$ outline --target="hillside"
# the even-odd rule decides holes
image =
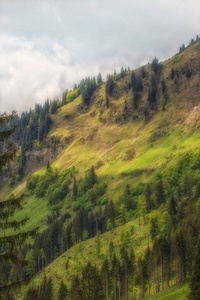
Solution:
[[[200,89],[200,42],[199,40],[167,61],[160,63],[155,59],[152,63],[133,71],[126,71],[114,75],[112,90],[108,91],[108,78],[106,83],[100,82],[94,89],[86,105],[83,93],[60,107],[51,115],[52,123],[46,137],[41,142],[35,141],[33,149],[25,151],[27,161],[21,183],[9,187],[6,181],[1,190],[2,199],[8,198],[11,194],[18,195],[25,193],[23,209],[18,211],[15,216],[18,220],[25,216],[31,217],[25,226],[23,230],[29,230],[39,225],[39,232],[35,239],[29,239],[30,245],[25,246],[21,254],[31,261],[31,265],[21,277],[39,272],[26,290],[41,284],[45,274],[53,279],[55,300],[62,279],[68,290],[75,284],[72,278],[77,274],[80,285],[88,260],[93,265],[97,265],[98,277],[103,273],[102,282],[105,299],[126,299],[134,293],[137,299],[147,297],[172,286],[191,279],[192,268],[199,231],[199,187]],[[114,258],[119,261],[121,273],[113,276]],[[128,271],[127,262],[131,257],[133,248],[135,261],[132,271]],[[16,276],[16,270],[7,273],[9,280]],[[111,240],[115,246],[111,254],[109,249]],[[24,295],[24,290],[18,293],[21,300]],[[183,294],[187,295],[188,289],[185,284]],[[98,246],[98,232],[100,232],[100,246]],[[183,243],[186,250],[183,255],[182,250]],[[31,169],[33,174],[26,176]],[[168,256],[166,248],[171,250]],[[78,296],[69,296],[74,300]],[[149,265],[152,260],[155,265]],[[116,293],[121,295],[117,298]]]

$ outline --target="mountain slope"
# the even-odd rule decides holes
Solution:
[[[153,211],[149,214],[145,205],[145,189],[148,182],[155,189],[163,170],[169,170],[177,165],[177,161],[182,157],[186,160],[184,154],[190,152],[198,153],[200,133],[199,127],[200,105],[200,41],[197,42],[169,60],[157,65],[158,71],[153,70],[151,65],[135,70],[134,74],[142,83],[142,87],[134,88],[133,81],[133,72],[129,71],[115,79],[111,95],[106,94],[106,83],[100,83],[96,88],[91,97],[89,106],[85,106],[81,93],[74,101],[63,106],[52,116],[53,122],[46,141],[54,147],[50,160],[50,164],[53,169],[57,168],[59,172],[69,170],[70,178],[76,177],[78,184],[82,183],[93,165],[98,178],[98,184],[106,182],[106,188],[103,195],[94,203],[90,206],[86,206],[82,196],[76,200],[70,198],[73,188],[73,181],[69,178],[69,194],[56,208],[49,207],[47,197],[36,197],[35,192],[29,190],[22,185],[11,190],[17,194],[25,191],[26,195],[23,212],[17,212],[17,219],[27,214],[31,219],[30,227],[40,223],[41,231],[48,227],[47,220],[55,211],[60,211],[56,219],[60,220],[64,214],[69,213],[71,217],[64,221],[64,226],[68,226],[81,207],[98,214],[98,209],[103,210],[106,206],[112,200],[119,214],[126,188],[129,184],[131,197],[136,201],[137,207],[129,211],[124,226],[117,218],[114,230],[102,233],[102,257],[95,254],[95,238],[74,246],[46,267],[45,272],[55,280],[55,290],[58,291],[58,284],[62,278],[69,285],[70,276],[76,271],[80,271],[89,257],[93,263],[99,261],[100,266],[108,255],[108,240],[113,240],[116,245],[116,251],[119,255],[123,242],[120,236],[122,230],[130,232],[132,224],[134,227],[133,241],[128,241],[127,247],[128,251],[133,247],[137,258],[143,257],[148,244],[152,247],[154,240],[149,238],[150,219],[161,218],[168,209],[170,201],[170,192],[166,183],[166,203],[156,206],[156,192],[151,196],[155,206]],[[65,265],[67,257],[72,260],[72,268],[66,272]],[[46,173],[46,165],[35,173],[41,176]],[[41,273],[34,279],[33,284],[41,283]],[[178,199],[178,205],[187,202],[183,196],[183,200]],[[76,264],[78,256],[82,256],[80,264]],[[139,223],[143,224],[140,232],[138,228]],[[140,292],[138,286],[135,291],[139,296]],[[177,196],[178,192],[175,186],[173,191]],[[171,283],[175,284],[175,275]],[[161,281],[161,265],[159,275]],[[137,277],[136,282],[141,282]],[[180,180],[185,181],[184,176]],[[38,206],[40,202],[40,210]]]

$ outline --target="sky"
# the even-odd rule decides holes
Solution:
[[[82,78],[96,76],[100,72],[105,80],[107,73],[113,73],[114,69],[120,72],[121,66],[128,67],[135,69],[151,61],[156,57],[161,61],[168,59],[178,52],[182,44],[188,45],[192,38],[196,38],[197,33],[200,37],[200,0],[194,0],[56,0],[0,0],[0,113],[15,110],[20,113],[34,107],[36,103],[43,103],[47,99],[60,98],[64,90],[73,88],[73,85],[79,83]]]

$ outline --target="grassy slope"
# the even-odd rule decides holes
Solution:
[[[40,284],[45,274],[52,277],[55,291],[55,295],[57,293],[59,286],[60,280],[63,280],[68,287],[72,274],[73,274],[81,270],[81,266],[82,266],[89,260],[92,264],[96,264],[99,268],[101,266],[101,262],[107,257],[109,257],[109,244],[112,239],[114,246],[115,252],[118,256],[119,254],[121,242],[120,241],[120,237],[122,229],[130,231],[133,225],[134,232],[131,236],[131,240],[129,244],[130,247],[133,247],[136,256],[147,246],[150,241],[150,238],[148,230],[148,226],[142,222],[139,224],[138,218],[133,221],[129,222],[123,226],[114,229],[101,235],[100,239],[101,247],[101,254],[97,256],[96,247],[96,238],[93,238],[75,245],[62,255],[55,260],[42,271],[32,280],[31,284],[34,285]],[[68,260],[69,262],[69,267],[67,271],[65,265]],[[20,294],[19,297],[20,300]]]
[[[65,146],[63,150],[51,164],[60,170],[68,168],[74,165],[79,172],[77,176],[82,176],[94,164],[97,174],[109,183],[106,195],[109,199],[118,200],[122,188],[129,183],[133,186],[139,182],[147,182],[159,171],[173,164],[180,155],[186,151],[199,149],[199,140],[200,136],[199,123],[200,110],[199,106],[200,100],[200,75],[197,71],[200,61],[200,41],[180,54],[165,62],[162,75],[166,82],[169,98],[165,111],[160,110],[146,125],[142,118],[130,122],[130,118],[122,122],[115,122],[123,113],[124,102],[126,99],[127,105],[131,110],[132,92],[127,89],[127,84],[130,79],[130,72],[123,78],[116,82],[113,94],[110,98],[109,109],[105,105],[105,84],[99,85],[93,96],[94,100],[89,110],[84,112],[80,110],[81,95],[74,101],[61,108],[54,117],[53,125],[49,136],[55,136],[60,138],[60,143]],[[37,199],[32,195],[25,197],[25,205],[23,210],[17,213],[16,217],[20,219],[24,215],[30,216],[31,220],[25,230],[40,224],[41,230],[45,228],[45,220],[48,214],[48,207],[45,199]],[[48,274],[53,276],[56,283],[66,274],[63,262],[69,256],[75,255],[77,245],[52,263],[46,270]],[[145,105],[150,75],[146,76],[140,108],[132,114],[140,114]],[[94,238],[83,243],[85,257],[93,253]],[[178,77],[176,84],[169,78],[172,66],[177,71]],[[104,245],[107,236],[117,233],[114,238],[119,239],[119,227],[111,233],[107,233],[102,237]],[[192,68],[193,74],[191,78],[187,78],[184,73],[189,64]],[[140,250],[140,246],[148,244],[148,236],[134,248],[136,252]],[[97,112],[101,111],[101,120],[97,119]],[[137,169],[144,170],[144,172],[134,173]],[[24,188],[17,187],[17,193]],[[143,233],[148,233],[146,228]],[[36,283],[41,280],[35,279]]]
[[[156,295],[146,298],[146,300],[155,300],[153,299],[162,300],[186,300],[189,293],[189,288],[187,283],[177,286],[175,286],[164,291],[159,293]]]
[[[200,53],[200,44],[199,42],[184,51],[184,52],[163,63],[164,68],[162,74],[167,86],[169,97],[167,106],[164,112],[160,109],[156,115],[146,125],[142,118],[130,122],[130,118],[125,122],[115,122],[116,118],[122,115],[125,99],[130,110],[132,109],[132,114],[140,114],[145,104],[150,76],[148,73],[145,79],[144,90],[142,95],[141,104],[136,112],[131,107],[132,95],[132,91],[127,89],[127,85],[130,79],[130,71],[125,77],[115,82],[115,86],[113,94],[110,98],[109,108],[106,108],[105,101],[105,84],[100,84],[97,88],[92,98],[93,103],[88,111],[84,112],[79,109],[82,100],[80,96],[74,101],[61,108],[54,117],[54,122],[49,136],[55,136],[60,138],[60,143],[64,148],[62,152],[51,163],[60,170],[68,168],[74,165],[79,172],[78,176],[83,176],[84,172],[94,165],[98,175],[110,182],[107,192],[107,197],[117,201],[119,193],[124,185],[128,183],[132,185],[136,184],[141,181],[148,181],[154,174],[151,170],[158,171],[173,163],[180,154],[186,151],[198,149],[199,145],[200,132],[198,128],[199,124],[200,108],[198,106],[200,99],[199,95],[200,85],[200,74],[198,74],[196,69],[200,63],[199,55]],[[47,209],[45,199],[36,200],[43,208],[35,211],[33,223],[39,224],[43,229],[45,215],[43,210]],[[26,197],[26,203],[24,213],[32,217],[29,213],[35,205],[33,196]],[[187,69],[187,64],[191,62],[192,69],[195,74],[189,79],[182,72]],[[176,84],[170,78],[171,67],[178,71],[178,79]],[[139,169],[149,170],[149,172],[142,172],[135,177],[133,171]],[[101,120],[97,120],[97,112],[101,110]],[[8,193],[8,189],[4,188],[4,195]],[[126,173],[126,178],[120,175]],[[20,193],[20,186],[16,188]]]

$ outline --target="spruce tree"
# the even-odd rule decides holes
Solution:
[[[28,219],[27,217],[19,221],[11,219],[14,215],[16,210],[21,208],[21,204],[23,197],[22,195],[21,197],[15,198],[14,197],[4,201],[0,201],[0,229],[5,233],[0,235],[0,265],[4,262],[9,262],[12,264],[19,264],[24,265],[25,263],[16,255],[15,250],[17,247],[21,247],[28,237],[32,236],[36,231],[36,229],[31,231],[21,232],[20,229],[24,226]],[[11,129],[7,130],[1,130],[2,126],[10,121],[14,117],[15,113],[14,111],[11,115],[4,114],[0,116],[0,144],[2,144],[2,148],[5,149],[0,156],[0,171],[10,161],[14,159],[16,152],[16,150],[11,143],[6,149],[5,147],[5,143],[9,138],[10,140],[12,135],[15,131],[15,126]],[[21,280],[15,282],[1,286],[0,287],[0,293],[6,291],[23,283]],[[13,229],[17,231],[17,233],[12,234],[6,234],[6,230]]]
[[[78,290],[78,293],[79,297],[75,299],[86,300],[84,299],[91,300],[104,300],[105,298],[103,292],[103,285],[101,277],[98,270],[96,266],[92,266],[89,262],[84,268],[82,272],[82,276]]]
[[[74,175],[73,184],[73,193],[74,199],[76,199],[78,191],[76,180],[76,178]]]
[[[200,291],[200,241],[199,241],[197,246],[196,253],[194,260],[193,266],[192,275],[191,279],[190,284],[189,286],[191,291],[188,297],[188,299],[193,300],[197,300],[199,299]]]
[[[66,286],[63,282],[62,280],[60,283],[60,284],[58,292],[58,296],[57,300],[66,300],[68,295],[68,291]]]
[[[97,77],[97,84],[98,84],[102,82],[102,76],[100,72]]]
[[[157,74],[157,73],[159,69],[159,63],[157,58],[155,57],[153,61],[152,60],[152,65],[151,66],[153,71]]]

